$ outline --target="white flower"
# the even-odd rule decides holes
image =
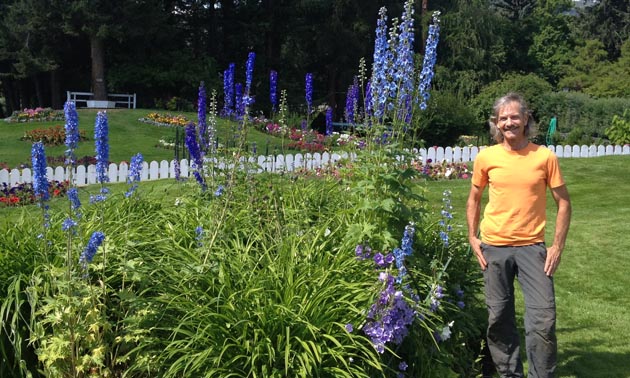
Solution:
[[[455,321],[451,321],[447,326],[443,327],[443,328],[440,334],[440,337],[442,341],[448,340],[450,338],[451,334],[452,333],[450,328],[453,326],[454,322]]]

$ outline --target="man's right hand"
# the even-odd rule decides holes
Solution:
[[[469,237],[469,242],[472,249],[477,259],[482,270],[486,270],[488,264],[487,263],[483,255],[481,248],[481,241],[479,238],[475,237]]]

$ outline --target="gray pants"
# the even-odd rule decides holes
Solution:
[[[501,377],[523,377],[523,367],[520,355],[520,340],[515,318],[514,293],[514,278],[517,278],[522,289],[525,305],[525,336],[526,350],[529,366],[528,377],[543,378],[553,378],[557,362],[557,342],[555,333],[556,313],[553,280],[544,273],[546,250],[544,243],[518,247],[502,246],[492,246],[482,243],[482,251],[488,265],[484,275],[486,302],[489,314],[487,336],[488,345],[492,358]]]

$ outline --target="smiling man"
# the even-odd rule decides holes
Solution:
[[[519,94],[510,93],[495,102],[490,122],[492,134],[497,144],[481,151],[475,159],[471,187],[467,205],[467,216],[469,241],[484,275],[484,287],[488,312],[487,343],[495,365],[502,377],[524,377],[514,305],[514,278],[519,280],[525,303],[525,339],[529,368],[528,377],[553,377],[557,363],[557,345],[555,332],[556,312],[553,275],[558,267],[570,224],[571,206],[568,192],[560,170],[557,157],[548,149],[530,142],[528,138],[536,126],[526,103]],[[546,191],[548,187],[557,205],[556,226],[552,245],[547,247],[545,243],[546,208]],[[489,186],[489,198],[480,223],[481,199],[485,186]]]

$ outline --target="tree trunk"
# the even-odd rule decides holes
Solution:
[[[105,78],[104,48],[104,44],[102,39],[95,36],[92,36],[90,40],[91,47],[92,79],[92,91],[94,94],[94,100],[99,101],[107,101],[107,92]]]
[[[51,104],[53,109],[61,109],[63,108],[62,104],[60,82],[59,78],[58,69],[53,69],[55,70],[50,71],[50,77],[51,99]]]
[[[32,78],[35,90],[36,100],[37,98],[37,106],[40,107],[44,108],[45,106],[43,91],[40,80],[40,74],[36,74],[32,76]]]

